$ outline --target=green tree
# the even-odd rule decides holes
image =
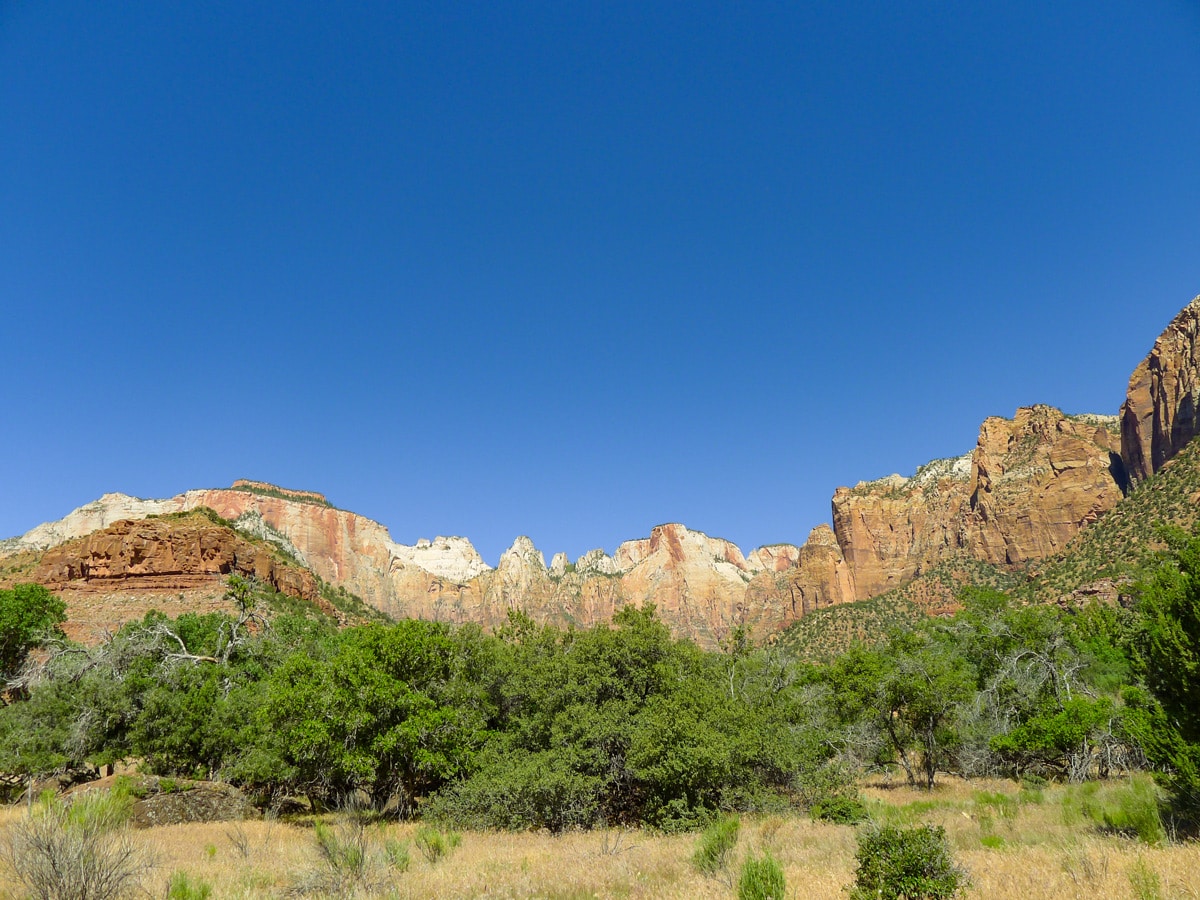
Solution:
[[[1200,535],[1188,535],[1176,529],[1165,533],[1172,551],[1138,586],[1140,624],[1134,639],[1139,670],[1161,709],[1161,714],[1142,698],[1130,695],[1145,738],[1146,750],[1154,762],[1172,772],[1172,785],[1191,815],[1200,815]]]
[[[4,695],[6,687],[11,694],[18,697],[27,696],[23,687],[13,684],[25,663],[31,650],[44,645],[45,641],[52,637],[63,638],[59,624],[65,620],[65,605],[62,600],[42,586],[34,584],[19,584],[13,588],[0,591],[0,698]]]

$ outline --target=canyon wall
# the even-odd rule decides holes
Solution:
[[[0,556],[39,557],[36,578],[65,590],[86,591],[88,585],[124,585],[130,590],[232,571],[252,573],[287,592],[309,597],[316,589],[294,573],[307,570],[393,617],[409,616],[498,627],[517,609],[539,621],[584,626],[608,619],[624,605],[654,603],[674,632],[715,647],[738,625],[763,638],[816,609],[874,596],[906,584],[937,565],[962,557],[1011,568],[1058,553],[1081,531],[1120,501],[1129,484],[1151,476],[1199,431],[1197,401],[1200,390],[1200,304],[1197,297],[1174,319],[1133,374],[1120,416],[1067,415],[1044,404],[1018,409],[1013,418],[987,417],[970,453],[925,464],[911,477],[896,475],[837,489],[832,500],[832,526],[818,526],[803,545],[778,544],[743,553],[736,545],[673,522],[655,527],[647,538],[624,542],[611,555],[594,549],[572,563],[560,552],[547,567],[544,555],[525,537],[518,538],[492,569],[465,537],[439,537],[409,545],[396,543],[381,523],[332,506],[322,494],[284,489],[262,482],[238,481],[229,489],[193,490],[165,500],[144,500],[113,493],[0,544]],[[299,565],[273,568],[226,537],[161,516],[208,507],[245,534],[270,542]]]
[[[1137,367],[1130,378],[1125,401],[1121,408],[1121,451],[1130,479],[1139,481],[1149,477],[1189,442],[1200,430],[1198,403],[1200,397],[1200,297],[1196,297],[1180,312],[1156,341],[1149,355]]]

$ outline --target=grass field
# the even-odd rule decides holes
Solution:
[[[418,826],[410,824],[374,824],[366,827],[367,864],[353,891],[338,896],[417,898],[727,898],[735,896],[737,867],[746,855],[769,848],[785,868],[789,898],[844,898],[854,875],[855,829],[793,817],[746,818],[730,871],[712,878],[698,873],[690,862],[697,836],[608,830],[552,836],[544,833],[465,833],[459,846],[431,863],[413,842]],[[984,898],[1140,898],[1200,898],[1200,845],[1192,843],[1149,846],[1125,837],[1101,833],[1074,809],[1077,794],[1062,786],[1023,792],[1013,782],[948,781],[932,793],[870,782],[862,790],[875,819],[903,825],[926,823],[943,825],[972,882],[964,896]],[[134,832],[134,840],[153,858],[154,868],[142,887],[151,897],[167,897],[171,875],[185,871],[194,886],[206,882],[213,898],[264,898],[294,895],[307,885],[310,895],[319,896],[321,863],[311,822],[251,822],[179,825]],[[0,879],[0,897],[20,898],[19,887],[6,872]],[[0,833],[26,813],[21,808],[0,810]],[[410,862],[403,872],[387,858],[402,853],[406,847]]]

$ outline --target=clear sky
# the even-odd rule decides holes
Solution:
[[[1200,291],[1200,4],[1194,0],[942,2],[329,2],[0,2],[0,435],[0,536],[16,534],[111,490],[152,498],[249,477],[327,493],[333,503],[382,521],[402,543],[446,533],[469,536],[490,564],[521,533],[547,554],[613,547],[670,520],[751,546],[803,539],[828,516],[832,489],[970,450],[983,418],[1042,401],[1072,412],[1117,412],[1129,374],[1176,311]]]

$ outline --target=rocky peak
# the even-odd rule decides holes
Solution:
[[[1200,297],[1196,297],[1176,316],[1156,341],[1150,353],[1137,367],[1130,378],[1125,401],[1121,409],[1121,455],[1130,478],[1134,481],[1144,480],[1157,471],[1200,431]]]
[[[782,572],[794,567],[798,564],[800,556],[800,548],[790,544],[777,544],[763,546],[755,549],[747,556],[746,561],[748,568],[752,571]],[[829,532],[829,538],[833,540],[832,531],[826,526],[820,526]]]
[[[455,536],[439,536],[433,540],[419,539],[413,547],[389,542],[389,549],[393,559],[405,565],[415,566],[427,572],[462,585],[490,569],[467,538]]]
[[[515,567],[519,567],[542,572],[548,571],[541,551],[537,549],[530,538],[526,536],[518,536],[511,547],[502,554],[497,568],[501,571]]]
[[[727,567],[739,571],[748,571],[749,567],[740,549],[730,542],[719,538],[712,538],[702,532],[691,530],[678,523],[670,523],[654,527],[648,539],[626,542],[619,546],[614,558],[619,569],[629,570],[653,558],[656,566],[665,569],[699,564],[718,568]]]
[[[581,575],[594,574],[609,576],[617,575],[621,571],[616,561],[602,550],[598,548],[587,552],[578,558],[575,564],[576,572]]]
[[[546,567],[543,554],[536,548],[531,539],[525,536],[518,536],[512,546],[501,555],[496,571],[502,595],[507,599],[519,601],[533,589],[534,585],[547,581],[549,574]]]
[[[553,557],[548,571],[551,577],[558,579],[562,578],[567,572],[568,566],[570,565],[568,556],[563,552],[558,552]]]
[[[984,421],[973,458],[970,504],[970,548],[972,555],[995,564],[1014,564],[1060,552],[1081,528],[1117,504],[1123,495],[1124,471],[1117,453],[1117,436],[1098,418],[1069,416],[1052,407],[1041,405],[1019,409],[1013,419],[991,418]]]

